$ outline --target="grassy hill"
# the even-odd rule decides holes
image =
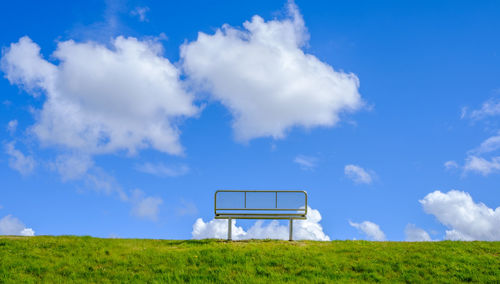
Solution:
[[[500,283],[500,242],[433,242],[419,243],[397,242],[342,241],[324,242],[302,241],[297,242],[261,240],[230,242],[215,240],[185,241],[129,239],[106,239],[67,236],[57,237],[42,236],[38,237],[0,237],[0,283],[19,282],[100,282],[187,282],[258,282],[262,283],[279,282],[347,282],[351,281],[430,282],[450,282],[467,281]]]

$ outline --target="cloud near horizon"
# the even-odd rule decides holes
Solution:
[[[31,228],[27,228],[20,220],[16,218],[11,215],[8,215],[0,219],[0,235],[14,235],[29,236],[33,236],[35,235],[35,231]]]
[[[249,239],[277,239],[288,240],[289,236],[289,230],[288,226],[280,225],[277,220],[273,220],[266,225],[263,220],[259,220],[251,227],[246,232],[243,228],[236,225],[236,220],[232,221],[232,236],[234,240]],[[323,228],[319,223],[322,217],[319,211],[308,207],[307,220],[294,220],[293,229],[293,236],[294,240],[308,240],[329,241],[330,237],[323,232]],[[228,221],[224,219],[213,219],[205,223],[202,218],[198,218],[193,225],[192,239],[203,239],[210,238],[227,239]]]
[[[406,241],[415,242],[428,241],[432,241],[432,240],[428,233],[424,230],[415,226],[414,224],[408,224],[405,229],[405,239]]]
[[[379,225],[369,221],[365,221],[360,223],[349,221],[350,225],[366,235],[370,240],[379,241],[385,241],[386,239],[385,233],[380,229]]]
[[[496,241],[500,241],[500,207],[493,209],[488,207],[482,203],[475,203],[469,193],[461,191],[453,190],[446,193],[437,190],[425,196],[420,202],[425,212],[434,215],[438,221],[450,229],[446,231],[445,239],[456,240],[464,240],[469,241],[473,240]]]

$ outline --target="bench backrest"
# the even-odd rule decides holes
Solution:
[[[287,219],[291,218],[298,219],[305,219],[307,214],[307,194],[305,191],[291,190],[219,190],[215,192],[215,218],[219,219],[223,218],[248,219]]]

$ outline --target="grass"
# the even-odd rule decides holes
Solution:
[[[221,282],[242,283],[309,282],[317,283],[362,281],[379,282],[444,282],[481,282],[500,283],[500,242],[453,242],[449,241],[417,243],[403,242],[336,241],[328,242],[301,241],[295,242],[268,240],[258,240],[229,242],[217,240],[180,240],[106,239],[87,237],[64,236],[58,237],[39,236],[35,237],[0,237],[0,283],[37,283],[41,282],[60,283],[75,282],[79,283],[138,282],[162,283],[167,282]]]

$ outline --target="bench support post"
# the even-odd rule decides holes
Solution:
[[[228,240],[231,241],[232,239],[232,219],[230,216],[228,219]]]
[[[294,219],[290,218],[289,225],[289,241],[292,241],[293,239],[293,220]]]

